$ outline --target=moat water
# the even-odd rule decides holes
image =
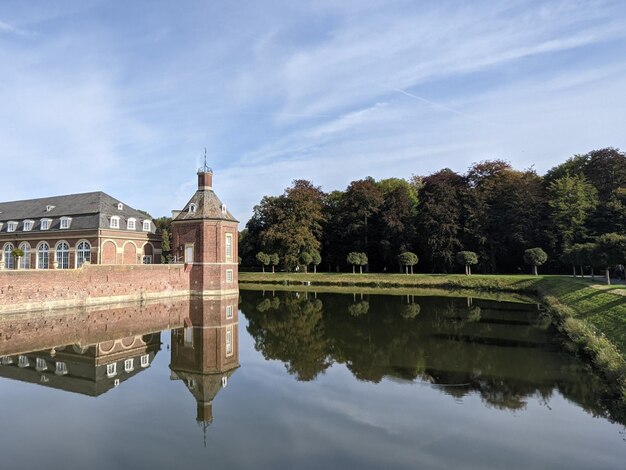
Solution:
[[[240,296],[214,300],[182,300],[47,314],[14,315],[0,318],[0,464],[3,469],[220,468],[300,468],[323,469],[368,468],[441,468],[510,469],[514,468],[621,469],[626,461],[625,412],[605,385],[588,366],[569,352],[536,304],[463,298],[255,291],[242,290]]]

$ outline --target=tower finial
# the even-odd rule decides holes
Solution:
[[[213,173],[213,170],[207,164],[207,151],[205,146],[204,153],[204,160],[203,167],[201,167],[198,171],[198,173]]]

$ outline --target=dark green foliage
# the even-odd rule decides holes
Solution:
[[[263,272],[265,272],[265,266],[269,265],[271,260],[270,255],[267,254],[263,252],[258,252],[256,256],[256,259],[263,268]]]
[[[465,267],[465,271],[466,275],[471,275],[471,266],[478,264],[478,257],[476,253],[471,251],[459,251],[456,256],[457,263]]]
[[[398,257],[400,264],[405,267],[406,274],[409,273],[408,269],[410,266],[411,274],[413,274],[413,266],[417,264],[419,259],[415,253],[409,252],[402,252]]]
[[[273,265],[272,266],[272,271],[274,274],[275,270],[275,267],[279,264],[280,260],[279,255],[276,253],[271,253],[273,254],[269,254],[269,264]]]
[[[368,264],[368,258],[366,253],[358,252],[350,252],[347,256],[347,263],[353,266],[353,274],[354,272],[354,265],[358,265],[360,269],[360,273],[362,273],[362,267]]]
[[[537,266],[542,265],[547,261],[548,257],[544,250],[540,248],[536,247],[525,250],[524,255],[524,262],[529,265],[533,266],[533,274],[537,276]]]

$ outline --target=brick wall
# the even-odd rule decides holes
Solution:
[[[190,291],[190,272],[181,265],[118,265],[114,266],[96,265],[87,265],[75,270],[0,270],[0,313],[89,305],[105,303],[173,297],[179,295],[188,295]]]

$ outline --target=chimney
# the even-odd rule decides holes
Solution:
[[[213,174],[212,171],[204,171],[200,170],[202,171],[198,171],[198,190],[212,190],[212,178]]]

